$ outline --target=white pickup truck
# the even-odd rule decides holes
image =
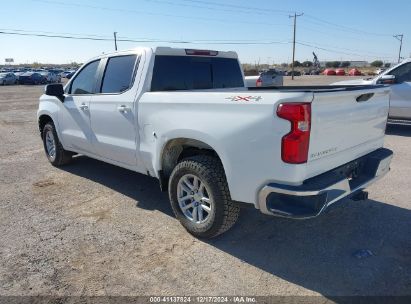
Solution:
[[[172,209],[184,227],[195,236],[204,238],[213,237],[229,229],[237,220],[241,205],[253,206],[266,214],[292,218],[310,218],[318,215],[330,205],[348,196],[364,197],[363,189],[389,171],[392,152],[383,146],[389,102],[389,88],[382,86],[348,86],[257,88],[244,88],[244,78],[236,53],[159,47],[154,49],[144,48],[102,55],[91,60],[81,67],[63,89],[61,84],[49,84],[40,98],[38,113],[39,128],[48,160],[55,166],[67,164],[74,154],[81,154],[160,179],[160,188],[168,191]]]

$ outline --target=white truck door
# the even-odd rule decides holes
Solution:
[[[66,89],[66,94],[62,110],[59,114],[59,126],[61,133],[63,142],[66,148],[71,148],[76,151],[81,152],[93,153],[92,140],[92,134],[90,126],[90,113],[89,109],[91,96],[93,94],[97,79],[97,75],[100,59],[89,63],[77,74]]]
[[[404,118],[411,119],[411,62],[402,65],[390,72],[390,75],[395,75],[395,79],[396,83],[391,86],[391,92],[390,105],[389,116],[393,118]]]
[[[129,166],[137,166],[137,150],[138,136],[136,119],[137,117],[135,101],[136,93],[134,83],[137,82],[136,78],[136,74],[138,67],[139,58],[137,54],[130,54],[128,55],[119,55],[110,57],[105,60],[104,74],[102,75],[97,94],[93,95],[90,102],[91,124],[93,135],[93,144],[96,154],[101,157],[119,162]]]

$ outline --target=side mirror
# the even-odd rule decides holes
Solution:
[[[395,77],[396,79],[395,75],[383,75],[378,79],[377,83],[380,84],[394,84],[395,82]]]
[[[64,102],[64,92],[63,85],[61,84],[47,84],[45,88],[45,94],[49,96],[54,96],[58,98],[62,102]]]

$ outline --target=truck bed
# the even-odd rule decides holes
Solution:
[[[384,87],[389,87],[386,85],[353,85],[355,86],[349,85],[314,85],[310,86],[282,86],[260,87],[251,87],[247,90],[254,91],[258,91],[273,90],[281,92],[306,92],[310,93],[323,92],[348,91],[352,91],[381,88]]]

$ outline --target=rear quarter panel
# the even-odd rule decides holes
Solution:
[[[267,182],[292,182],[300,179],[298,166],[291,166],[281,162],[281,137],[290,131],[290,126],[289,122],[279,118],[275,114],[278,104],[282,102],[311,102],[313,93],[282,93],[238,91],[226,92],[197,92],[160,92],[146,93],[140,98],[138,116],[140,135],[140,154],[147,168],[151,170],[155,176],[161,168],[161,160],[162,150],[169,140],[180,138],[188,138],[201,141],[212,147],[217,153],[221,159],[225,170],[232,199],[255,204],[258,190]]]

